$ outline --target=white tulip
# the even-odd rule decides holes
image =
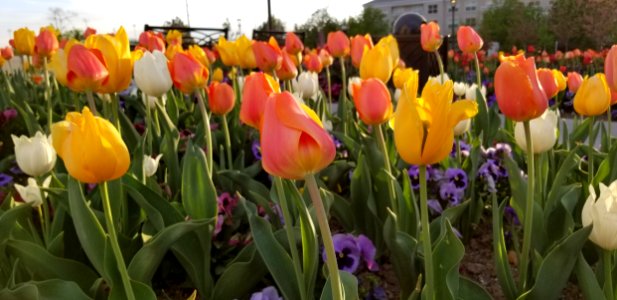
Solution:
[[[617,249],[617,234],[614,233],[617,231],[617,181],[613,181],[608,187],[600,182],[600,195],[596,201],[596,194],[593,185],[589,187],[590,194],[585,203],[582,210],[582,225],[587,226],[593,223],[593,228],[589,238],[593,242],[600,247],[606,250],[613,250]]]
[[[149,96],[144,94],[142,100],[143,98],[144,105],[148,105],[146,106],[150,109],[156,109],[156,104],[158,100],[158,98],[157,97]],[[166,104],[166,95],[163,95],[161,98],[161,102],[160,104],[164,107]]]
[[[303,98],[311,98],[318,93],[319,89],[319,83],[317,74],[313,72],[303,72],[297,77],[299,78],[293,80],[294,90],[300,93]]]
[[[465,119],[458,122],[453,129],[454,133],[455,136],[459,136],[463,134],[469,130],[470,128],[471,123],[471,119]]]
[[[443,80],[441,74],[439,74],[436,76],[429,76],[428,80],[431,81],[436,81],[442,84],[450,80],[450,79],[447,73],[444,73]]]
[[[140,60],[137,60],[134,65],[134,75],[137,86],[147,95],[155,97],[159,97],[166,93],[172,86],[172,81],[167,64],[167,59],[163,53],[157,50],[152,53],[146,51]]]
[[[397,101],[398,101],[400,97],[402,94],[402,90],[400,89],[396,89],[394,93],[394,100]]]
[[[467,87],[467,86],[465,83],[461,82],[455,82],[453,87],[454,91],[454,94],[458,95],[456,96],[462,97],[466,95]]]
[[[162,156],[162,154],[160,154],[154,158],[148,155],[144,155],[143,164],[143,168],[144,174],[147,178],[155,174],[158,168],[159,162]]]
[[[359,77],[357,77],[353,76],[355,77],[350,77],[348,80],[347,92],[348,92],[349,97],[353,98],[353,85],[360,85],[362,81],[363,80]]]
[[[21,56],[15,56],[9,60],[7,61],[6,61],[2,67],[2,70],[6,73],[10,74],[14,74],[18,72],[23,72],[24,66],[24,61],[23,61]]]
[[[51,141],[51,136],[45,136],[39,130],[32,139],[25,136],[18,137],[14,135],[11,135],[14,145],[16,160],[19,167],[23,172],[31,176],[36,177],[44,174],[52,170],[55,165],[56,159],[56,152],[53,147]]]
[[[31,203],[33,207],[37,207],[43,204],[43,195],[46,199],[48,193],[43,193],[44,195],[41,194],[41,190],[36,181],[36,179],[29,177],[27,181],[27,186],[23,186],[18,184],[13,185],[23,200],[27,203]],[[43,187],[48,188],[51,180],[51,176],[48,176],[43,183]]]
[[[475,84],[469,85],[468,84],[465,95],[465,99],[472,100],[474,100],[475,101],[477,97],[476,96],[477,84],[473,83]],[[483,85],[482,84],[481,91],[481,92],[485,99],[486,95],[486,87]]]
[[[546,110],[543,115],[530,121],[531,136],[533,147],[533,153],[543,153],[553,148],[557,140],[557,128],[558,116],[552,111]],[[517,122],[514,130],[516,143],[525,151],[527,151],[527,146],[525,136],[523,123]]]

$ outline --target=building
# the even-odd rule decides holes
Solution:
[[[368,7],[379,9],[386,15],[392,25],[402,14],[413,12],[417,13],[425,17],[427,21],[437,21],[440,25],[442,34],[446,35],[452,32],[452,23],[456,29],[460,25],[479,26],[483,13],[493,5],[501,0],[374,0],[362,5]],[[540,6],[547,11],[550,8],[551,0],[520,0],[526,4],[530,4]],[[452,10],[454,7],[454,15]]]

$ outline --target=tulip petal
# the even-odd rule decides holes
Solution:
[[[478,106],[476,102],[471,100],[460,100],[453,103],[450,108],[449,121],[450,119],[450,126],[453,127],[459,122],[465,119],[473,118],[478,112]]]

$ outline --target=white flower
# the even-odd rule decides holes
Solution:
[[[311,72],[302,72],[297,79],[292,80],[293,85],[295,91],[300,93],[303,98],[311,98],[316,95],[319,90],[318,74]]]
[[[589,238],[593,242],[600,247],[606,250],[613,250],[617,249],[617,217],[617,181],[613,181],[608,187],[600,182],[600,195],[596,201],[596,194],[593,186],[589,186],[590,194],[585,203],[582,210],[582,225],[587,226],[593,223],[593,228]]]
[[[162,156],[162,154],[160,154],[154,158],[148,155],[144,155],[143,164],[143,168],[144,174],[147,178],[155,174],[158,168],[159,162]]]
[[[442,82],[441,76],[442,78],[441,74],[439,74],[436,76],[429,76],[428,80],[431,81],[437,81],[439,83],[443,84],[448,81],[450,80],[450,79],[447,73],[444,73],[443,80]]]
[[[468,84],[465,95],[465,99],[472,100],[474,100],[475,101],[477,97],[476,96],[477,84],[473,83],[475,84],[469,85]],[[486,96],[486,87],[483,85],[482,84],[481,91],[482,94],[485,98]]]
[[[138,60],[134,63],[134,76],[137,86],[146,94],[150,96],[159,97],[166,93],[171,88],[172,84],[171,76],[170,75],[167,64],[167,59],[163,53],[157,50],[156,49],[153,53],[147,52]]]
[[[454,130],[454,134],[455,136],[459,136],[463,134],[469,130],[470,128],[471,123],[471,119],[465,119],[458,122],[453,129]]]
[[[44,174],[52,170],[55,165],[56,159],[56,152],[53,147],[51,141],[51,136],[45,136],[39,130],[32,139],[25,136],[18,137],[14,135],[11,135],[14,145],[16,160],[19,167],[23,172],[31,176],[36,177]]]
[[[158,98],[157,97],[149,96],[145,94],[143,94],[143,98],[144,105],[147,105],[147,108],[152,109],[156,109],[156,104],[158,100]],[[160,104],[164,107],[166,104],[166,95],[162,95]]]
[[[24,66],[24,61],[23,61],[21,56],[17,55],[5,62],[2,68],[3,71],[9,74],[14,74],[18,72],[23,72]]]
[[[533,150],[534,153],[540,153],[545,152],[553,148],[557,140],[557,128],[558,116],[552,111],[546,110],[543,115],[530,121],[530,127]],[[525,136],[523,123],[517,121],[514,131],[516,143],[525,151],[527,151],[527,146]]]
[[[37,207],[43,204],[43,200],[40,188],[37,183],[35,178],[29,177],[27,181],[27,186],[23,186],[18,184],[14,184],[15,188],[23,200],[27,203],[31,203],[33,207]],[[51,176],[48,176],[43,183],[43,187],[48,188],[51,180]],[[43,193],[45,198],[47,197],[47,193]]]
[[[358,85],[361,84],[362,80],[360,77],[350,77],[348,80],[347,92],[348,92],[349,97],[353,98],[353,87],[351,86],[358,84]]]
[[[466,95],[467,87],[467,86],[465,83],[461,82],[455,82],[453,87],[454,91],[454,94],[458,95],[456,96],[462,97]]]

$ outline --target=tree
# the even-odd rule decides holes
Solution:
[[[365,7],[359,16],[349,18],[347,23],[348,27],[348,32],[349,36],[353,36],[357,34],[365,34],[369,33],[373,36],[383,36],[389,33],[390,27],[387,21],[386,16],[381,10],[375,8]]]
[[[608,46],[615,41],[615,36],[617,33],[617,15],[614,13],[617,9],[617,2],[613,0],[555,0],[552,4],[550,12],[550,28],[564,50],[576,48],[599,48]]]
[[[262,31],[285,31],[285,24],[279,19],[274,16],[271,16],[272,22],[272,28],[269,28],[268,19],[255,29],[255,30]]]
[[[63,32],[68,29],[67,27],[71,24],[73,20],[77,15],[77,13],[69,10],[65,10],[59,7],[50,7],[48,11],[48,18],[53,26],[61,32]]]
[[[309,47],[315,47],[325,43],[328,32],[339,30],[343,28],[344,23],[337,20],[331,16],[329,14],[325,8],[324,9],[320,9],[314,12],[308,20],[303,24],[295,26],[295,31],[301,31],[305,32],[305,37],[304,44]]]

